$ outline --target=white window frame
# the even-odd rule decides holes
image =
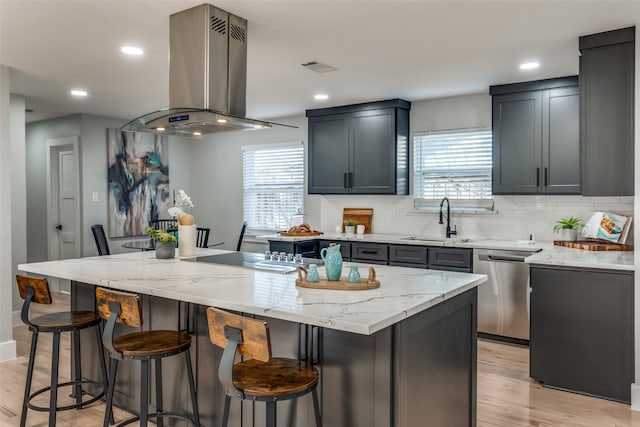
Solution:
[[[289,219],[300,209],[304,210],[305,180],[305,160],[304,145],[302,141],[242,146],[243,202],[243,220],[248,222],[247,231],[251,234],[289,229]],[[300,150],[296,153],[290,153],[297,159],[293,159],[297,163],[291,171],[292,175],[287,177],[287,172],[277,168],[277,163],[270,165],[273,169],[266,169],[264,164],[261,170],[269,175],[258,178],[249,174],[247,161],[249,153],[274,151],[290,149]],[[260,200],[254,199],[260,190],[263,196],[270,195],[275,196],[280,195],[281,199],[291,198],[284,201],[285,206],[281,206],[284,210],[268,218],[259,218],[254,210],[260,209],[255,205],[262,203],[268,203],[268,197],[264,197]],[[276,208],[268,207],[267,211]]]
[[[447,197],[450,202],[452,210],[467,212],[489,211],[493,210],[494,204],[491,188],[492,184],[491,128],[486,126],[481,128],[470,128],[415,132],[413,136],[413,168],[414,178],[413,187],[414,209],[429,211],[439,209],[442,198]],[[464,141],[466,133],[469,137],[473,135],[485,141],[489,137],[489,146],[481,146],[478,158],[469,157],[470,161],[476,163],[471,167],[465,170],[463,163],[465,155],[459,151],[447,152],[453,145],[447,146],[446,138],[452,138],[461,137]],[[476,179],[480,186],[481,192],[477,198],[471,198],[468,177]],[[424,180],[429,173],[433,177],[434,187],[430,191],[426,191]],[[447,159],[452,156],[460,162],[447,165]],[[425,155],[432,159],[427,165],[424,160]],[[461,173],[461,180],[456,180],[455,173]],[[436,179],[442,181],[438,189]],[[438,157],[442,157],[442,163],[437,162]],[[465,191],[459,192],[460,187],[465,187]],[[435,145],[429,146],[430,141]],[[441,146],[436,148],[435,143]]]

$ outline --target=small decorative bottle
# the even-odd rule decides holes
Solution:
[[[350,267],[350,271],[348,275],[348,281],[352,283],[359,283],[361,278],[360,274],[358,270],[358,267],[354,265]]]
[[[319,275],[316,264],[310,264],[308,270],[307,277],[307,281],[310,282],[318,282],[319,280]]]

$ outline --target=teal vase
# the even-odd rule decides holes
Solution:
[[[319,280],[319,275],[316,264],[310,264],[308,269],[307,280],[309,282],[318,282]]]
[[[351,266],[350,271],[348,275],[348,281],[352,283],[359,283],[361,278],[359,271],[357,266]]]
[[[335,245],[321,250],[321,257],[324,263],[325,267],[326,274],[329,281],[336,281],[340,280],[342,269],[343,264],[342,257],[340,249],[340,245]]]

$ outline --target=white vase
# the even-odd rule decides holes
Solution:
[[[572,242],[577,240],[578,234],[578,230],[576,229],[562,229],[562,240],[565,241],[570,241]]]
[[[195,224],[193,225],[178,225],[178,248],[180,257],[190,256],[194,256],[196,251],[197,232],[197,228]]]

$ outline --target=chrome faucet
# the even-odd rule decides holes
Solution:
[[[457,235],[457,231],[454,224],[454,230],[451,230],[450,223],[450,205],[448,197],[444,197],[441,202],[440,205],[439,220],[439,224],[443,224],[443,207],[445,200],[447,203],[447,210],[446,217],[447,221],[446,228],[446,238],[450,238],[453,235]]]

